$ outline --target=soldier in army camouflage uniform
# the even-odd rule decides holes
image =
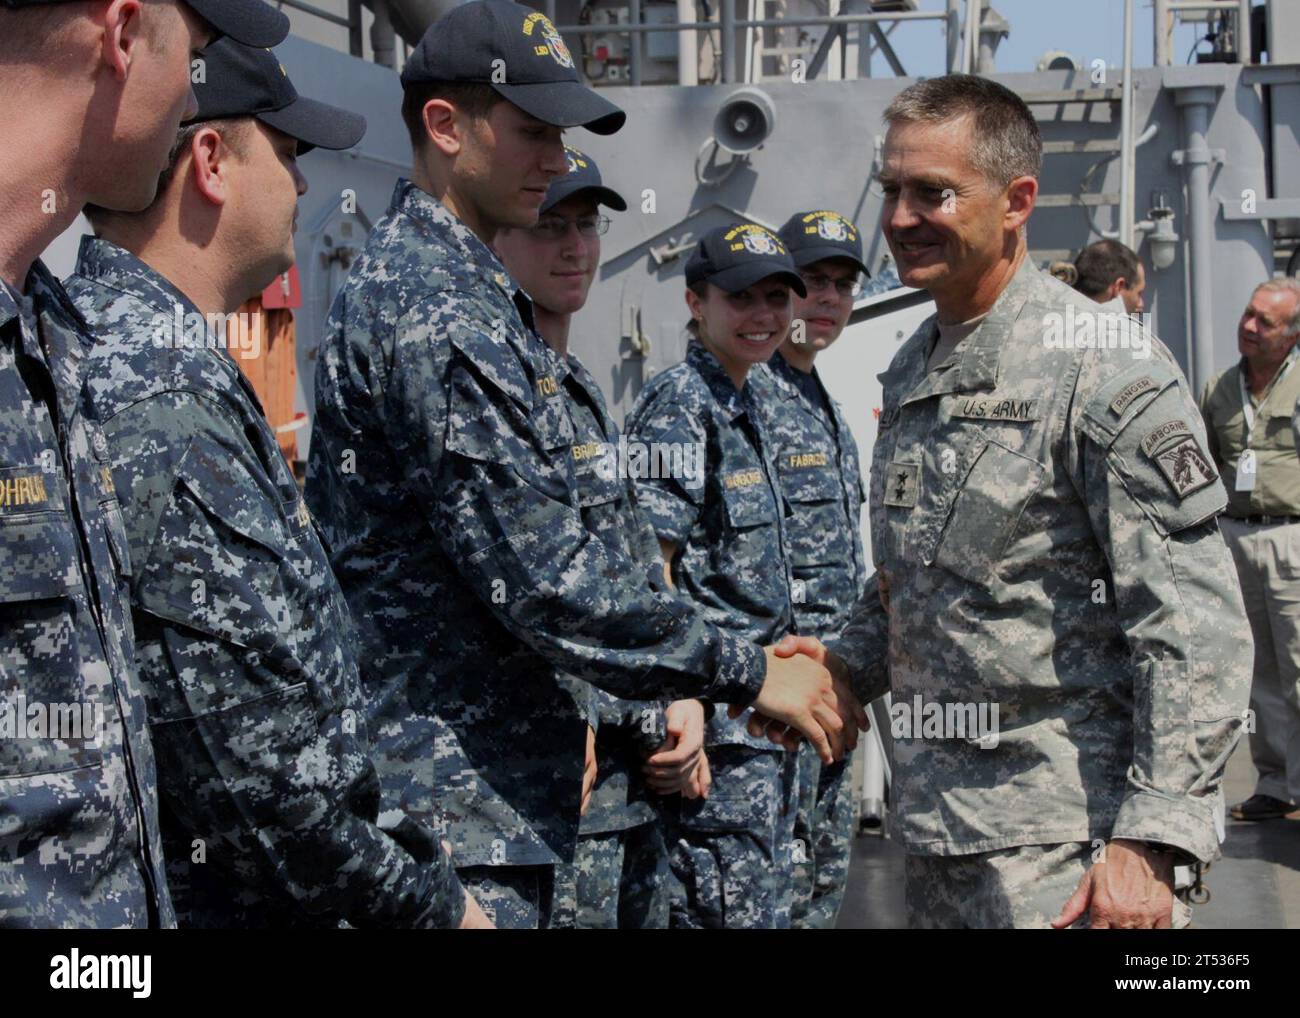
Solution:
[[[769,431],[775,443],[779,478],[787,513],[785,530],[794,586],[792,602],[797,631],[823,639],[840,633],[863,589],[867,577],[860,528],[863,494],[857,447],[839,406],[829,395],[814,365],[817,354],[834,343],[847,323],[866,268],[856,226],[831,210],[815,210],[792,215],[779,232],[808,290],[807,298],[795,298],[792,332],[767,365],[778,381],[779,400],[767,407]],[[832,928],[846,887],[855,819],[848,760],[824,768],[807,746],[799,747],[798,797],[793,846],[792,926],[796,928]]]
[[[36,10],[0,9],[0,88],[6,96],[40,95],[40,104],[8,101],[0,112],[0,134],[10,142],[0,183],[0,204],[6,211],[0,246],[0,596],[0,921],[0,927],[174,927],[175,917],[163,874],[154,759],[134,663],[134,638],[125,604],[133,570],[100,426],[78,372],[90,328],[36,256],[75,219],[87,199],[118,207],[139,207],[152,199],[160,166],[182,117],[195,108],[189,81],[189,59],[221,29],[262,46],[280,41],[288,30],[287,18],[261,3],[195,0],[132,11],[113,7],[97,24],[82,5]],[[154,44],[131,51],[104,41],[124,37],[127,18],[140,18]],[[71,58],[96,75],[94,97],[65,71]],[[101,102],[126,117],[96,116]],[[12,145],[18,138],[41,138],[40,145]],[[12,0],[7,7],[36,7]]]
[[[649,588],[643,568],[589,532],[582,518],[572,454],[574,427],[565,395],[567,367],[533,334],[530,302],[515,290],[488,244],[501,226],[532,226],[551,180],[566,170],[560,127],[584,125],[607,134],[622,125],[623,113],[582,85],[568,50],[545,15],[505,0],[479,0],[451,10],[428,30],[403,69],[404,117],[416,150],[415,181],[401,181],[334,303],[319,354],[307,496],[332,545],[332,562],[361,631],[361,667],[387,805],[434,825],[451,841],[459,876],[499,926],[545,926],[552,910],[554,865],[573,860],[582,794],[586,709],[556,669],[627,698],[677,699],[702,696],[790,719],[830,757],[842,748],[840,704],[826,674],[803,659],[788,673],[765,651],[712,627],[689,608]]]
[[[513,280],[530,296],[539,337],[567,364],[566,389],[574,430],[572,450],[582,517],[589,531],[645,568],[652,586],[663,587],[662,563],[654,533],[636,508],[634,489],[619,461],[619,433],[596,381],[569,348],[571,316],[583,306],[600,259],[600,236],[610,223],[600,212],[601,203],[620,212],[628,208],[622,196],[604,185],[594,158],[566,145],[568,172],[551,183],[535,227],[499,230],[494,246]],[[625,853],[626,842],[657,844],[653,834],[637,829],[657,822],[657,813],[647,798],[640,771],[646,766],[655,793],[698,795],[704,730],[704,707],[695,699],[667,705],[620,699],[581,683],[578,694],[593,696],[590,722],[595,728],[596,785],[582,817],[574,863],[558,866],[554,925],[575,925],[580,928],[617,928],[624,909],[619,890],[626,871],[634,893],[655,897],[664,867],[652,853]],[[655,922],[653,906],[643,922]]]
[[[271,51],[222,40],[206,50],[206,82],[198,85],[198,119],[183,130],[158,198],[150,210],[126,215],[86,209],[100,236],[84,238],[69,293],[99,334],[83,370],[105,431],[135,567],[132,593],[141,675],[158,765],[168,869],[182,926],[253,928],[303,926],[452,927],[478,919],[432,831],[397,817],[376,825],[381,789],[369,752],[350,618],[301,495],[254,392],[236,364],[242,332],[232,313],[292,264],[292,232],[298,197],[308,189],[295,158],[310,147],[350,148],[366,128],[360,116],[299,97]]]
[[[904,283],[929,290],[938,309],[901,348],[887,372],[869,490],[875,577],[827,661],[848,675],[864,702],[893,686],[895,731],[894,830],[905,846],[907,909],[914,926],[1152,926],[1179,924],[1172,895],[1173,864],[1218,856],[1215,822],[1223,768],[1238,738],[1249,685],[1249,628],[1216,517],[1226,502],[1186,380],[1164,345],[1138,327],[1095,331],[1096,305],[1032,266],[1023,229],[1035,199],[1042,148],[1033,116],[1016,95],[987,79],[953,74],[912,85],[890,104],[882,174],[885,233]],[[973,717],[979,706],[999,708],[992,726]]]
[[[771,642],[792,630],[791,588],[774,443],[758,410],[777,399],[773,377],[760,367],[783,342],[791,322],[790,291],[805,295],[804,285],[782,243],[770,232],[751,223],[713,229],[701,239],[685,268],[693,327],[685,361],[649,381],[626,421],[629,440],[662,452],[694,452],[697,471],[661,469],[637,473],[638,497],[655,528],[674,586],[712,621],[756,643]],[[746,720],[714,715],[705,743],[714,786],[707,800],[681,801],[670,843],[673,870],[683,889],[673,902],[674,927],[782,927],[789,926],[796,756],[745,730]]]

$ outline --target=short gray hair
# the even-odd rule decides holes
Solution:
[[[1295,277],[1283,276],[1263,282],[1258,285],[1252,293],[1252,297],[1260,291],[1290,293],[1296,300],[1294,310],[1288,322],[1288,334],[1300,333],[1300,282]]]
[[[897,95],[884,112],[884,120],[891,125],[898,122],[943,123],[964,117],[971,117],[973,142],[969,155],[972,166],[999,190],[1016,178],[1023,176],[1039,177],[1042,165],[1042,141],[1038,126],[1028,106],[1013,91],[990,79],[964,74],[951,74],[916,82]]]

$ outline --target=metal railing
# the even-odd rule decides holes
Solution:
[[[737,83],[737,51],[744,48],[737,40],[737,32],[748,29],[803,27],[828,27],[833,31],[827,32],[808,68],[807,79],[816,78],[835,39],[844,39],[850,26],[870,26],[877,39],[881,37],[878,26],[913,22],[940,21],[945,23],[945,59],[947,71],[971,71],[975,68],[982,0],[948,0],[944,10],[930,11],[896,10],[822,16],[749,19],[736,17],[736,0],[718,0],[719,18],[715,21],[641,22],[642,0],[627,0],[629,23],[557,25],[559,33],[577,36],[618,35],[629,36],[628,79],[632,86],[644,84],[640,38],[652,33],[686,34],[718,33],[722,84]],[[303,12],[349,30],[349,48],[354,56],[362,56],[361,0],[348,0],[347,15],[336,14],[304,0],[278,0],[279,5]],[[1199,4],[1175,0],[1156,0],[1156,6],[1170,9],[1236,7],[1236,0],[1203,0]],[[554,22],[556,17],[556,0],[543,0],[544,13]]]
[[[1157,67],[1170,66],[1173,62],[1173,32],[1177,13],[1185,11],[1210,12],[1236,12],[1236,39],[1238,62],[1242,64],[1250,64],[1252,54],[1251,21],[1251,0],[1154,0],[1153,8],[1154,26],[1154,62]]]
[[[737,82],[736,32],[750,28],[827,26],[842,31],[851,26],[918,21],[945,21],[949,71],[962,68],[954,65],[955,56],[963,47],[968,55],[970,46],[962,47],[957,2],[949,0],[948,9],[940,11],[885,11],[861,14],[844,14],[825,16],[802,16],[786,18],[742,19],[736,17],[736,0],[718,0],[720,20],[662,23],[636,23],[640,13],[640,0],[629,0],[629,15],[633,23],[619,24],[557,25],[561,35],[628,35],[630,39],[628,67],[630,85],[642,85],[642,70],[637,37],[651,33],[720,32],[721,82],[729,84]],[[553,19],[555,0],[546,0],[547,13]],[[967,0],[967,8],[977,7],[977,0]]]
[[[737,83],[737,31],[754,28],[829,27],[808,68],[807,79],[816,78],[835,40],[845,38],[848,27],[870,26],[876,34],[880,24],[896,25],[904,22],[945,21],[946,70],[971,72],[975,67],[982,7],[982,0],[948,0],[945,11],[879,11],[867,13],[782,18],[744,19],[736,17],[736,0],[717,0],[720,17],[715,21],[641,22],[642,0],[627,0],[629,23],[618,23],[557,26],[561,34],[581,36],[620,35],[629,37],[628,80],[634,86],[643,84],[642,48],[638,40],[650,33],[676,33],[685,40],[689,34],[718,33],[722,84]],[[1154,38],[1154,66],[1161,67],[1173,64],[1173,31],[1181,12],[1235,12],[1237,62],[1248,65],[1252,57],[1251,0],[1153,0]],[[339,15],[304,0],[278,0],[279,4],[349,29],[349,48],[354,56],[362,56],[361,0],[348,0],[347,15]],[[545,13],[554,23],[556,15],[556,0],[542,0]]]

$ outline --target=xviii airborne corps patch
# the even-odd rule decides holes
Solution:
[[[1213,482],[1217,475],[1207,456],[1203,452],[1189,426],[1184,421],[1176,420],[1165,423],[1146,436],[1141,443],[1143,452],[1153,459],[1177,495],[1181,499]]]

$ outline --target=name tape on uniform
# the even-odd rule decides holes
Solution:
[[[954,418],[963,418],[994,421],[1030,422],[1039,420],[1039,399],[1015,399],[989,396],[964,398],[960,400],[950,416]]]
[[[39,471],[28,474],[19,474],[15,476],[0,477],[0,509],[18,509],[34,506],[47,506],[50,500],[44,474]]]
[[[820,467],[825,467],[829,465],[829,459],[827,454],[823,452],[815,452],[813,453],[798,453],[790,454],[787,459],[788,466],[793,469],[800,469]]]
[[[752,486],[763,483],[764,477],[762,471],[755,469],[749,469],[735,472],[724,477],[724,488],[728,490]]]

